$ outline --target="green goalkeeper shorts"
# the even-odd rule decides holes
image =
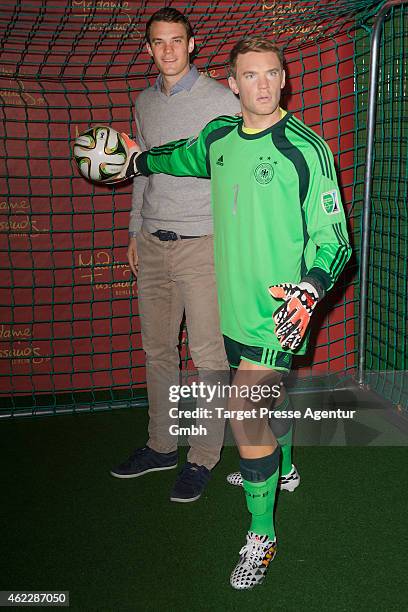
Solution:
[[[241,360],[265,366],[271,369],[286,373],[290,371],[292,363],[292,354],[266,347],[249,346],[234,340],[224,335],[224,342],[226,353],[230,367],[234,368],[238,368]]]

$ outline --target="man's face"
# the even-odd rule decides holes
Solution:
[[[251,52],[253,51],[238,56],[236,63],[236,77],[229,77],[229,86],[235,94],[239,94],[243,114],[262,115],[269,115],[274,113],[279,106],[281,91],[285,84],[285,72],[282,68],[278,56],[273,51],[263,52]]]
[[[194,50],[194,37],[188,41],[185,26],[181,23],[168,23],[159,21],[152,24],[150,31],[150,43],[146,43],[148,52],[153,59],[158,69],[163,76],[170,77],[181,77],[189,71],[189,54]]]

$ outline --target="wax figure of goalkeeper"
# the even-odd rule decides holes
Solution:
[[[196,137],[167,144],[132,156],[126,175],[160,173],[211,178],[215,244],[215,262],[221,323],[228,359],[236,370],[234,385],[279,384],[284,373],[290,370],[293,355],[306,352],[309,322],[316,305],[333,285],[350,256],[345,220],[331,152],[323,140],[290,113],[282,110],[279,105],[281,91],[285,83],[282,52],[264,37],[251,37],[237,42],[230,54],[230,88],[241,97],[242,118],[222,116],[210,122]],[[281,449],[265,417],[230,421],[240,454],[240,469],[251,521],[246,543],[240,551],[240,559],[231,576],[231,585],[237,589],[248,589],[261,582],[269,564],[277,552],[273,514],[279,471]],[[246,399],[232,399],[228,408],[246,410],[255,406]],[[282,445],[285,449],[285,433],[281,431]],[[290,468],[283,457],[282,470]]]

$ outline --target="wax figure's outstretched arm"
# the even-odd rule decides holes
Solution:
[[[158,147],[154,147],[148,151],[142,153],[139,146],[126,135],[122,133],[128,147],[129,152],[128,161],[121,173],[107,183],[115,183],[141,175],[148,176],[152,174],[162,173],[177,176],[188,176],[210,178],[210,170],[208,153],[210,143],[207,136],[213,135],[215,130],[225,128],[225,120],[221,117],[211,122],[195,137],[170,142]],[[232,118],[233,124],[237,121]]]

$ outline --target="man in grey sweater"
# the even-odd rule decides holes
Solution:
[[[149,438],[145,447],[137,449],[126,461],[110,472],[117,478],[132,478],[154,471],[176,468],[177,464],[177,438],[175,434],[174,403],[170,403],[169,388],[179,383],[179,341],[180,325],[185,311],[191,357],[198,372],[215,373],[228,370],[219,324],[213,257],[213,230],[210,199],[210,180],[154,175],[148,178],[139,177],[134,182],[129,231],[128,261],[133,273],[138,279],[138,299],[143,347],[146,353],[146,371],[149,406]],[[189,22],[178,10],[167,7],[159,10],[151,17],[146,27],[147,49],[160,73],[154,85],[143,91],[137,98],[135,110],[138,142],[143,150],[198,133],[209,121],[220,115],[232,115],[240,111],[239,102],[227,88],[198,72],[189,62],[194,46],[193,32]],[[207,420],[205,426],[208,435],[190,435],[187,462],[179,474],[170,495],[171,501],[188,502],[199,498],[209,480],[211,470],[219,459],[224,433],[224,422],[220,419]]]

